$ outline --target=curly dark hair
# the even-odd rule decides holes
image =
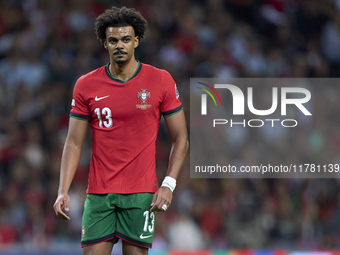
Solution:
[[[140,13],[133,8],[122,7],[120,8],[114,6],[110,9],[108,9],[103,13],[97,17],[95,24],[95,32],[97,37],[101,43],[104,43],[106,36],[106,27],[115,27],[132,26],[134,30],[136,36],[138,36],[140,41],[144,35],[147,28],[147,22]]]

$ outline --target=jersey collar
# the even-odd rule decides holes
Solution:
[[[137,59],[138,65],[138,66],[136,70],[133,75],[126,80],[125,81],[117,78],[112,75],[109,70],[109,67],[110,63],[107,64],[105,68],[107,76],[114,81],[120,83],[124,83],[132,79],[138,75],[142,67],[142,64]]]

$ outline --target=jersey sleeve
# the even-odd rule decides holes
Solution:
[[[162,81],[162,85],[164,89],[163,94],[163,99],[161,103],[160,108],[161,112],[164,117],[168,117],[175,114],[179,112],[183,109],[182,105],[179,99],[179,95],[177,87],[175,82],[172,77],[167,71],[163,70]]]
[[[83,94],[85,90],[84,87],[84,81],[83,77],[80,77],[77,81],[74,88],[73,93],[72,104],[71,102],[72,108],[70,113],[70,117],[86,121],[88,121],[90,117],[90,112]]]

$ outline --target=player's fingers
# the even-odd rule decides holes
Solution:
[[[70,217],[63,212],[59,213],[58,214],[58,218],[64,220],[70,220]]]
[[[160,206],[159,208],[161,202],[161,198],[158,196],[154,196],[154,200],[155,200],[152,204],[150,211],[151,212],[155,211],[159,211]]]
[[[150,206],[153,207],[157,200],[158,195],[157,191],[154,195]]]
[[[160,204],[159,209],[161,210],[159,211],[164,211],[168,210],[171,204],[171,200],[170,202],[168,199],[164,199]]]
[[[70,217],[65,214],[62,210],[64,207],[64,200],[60,200],[62,201],[57,202],[55,206],[55,209],[57,217],[60,219],[66,220],[70,220]]]
[[[150,211],[150,212],[157,211],[157,205],[155,203],[151,206]]]
[[[64,207],[65,211],[69,211],[69,201],[64,200]]]
[[[169,188],[162,189],[161,187],[155,194],[152,201],[151,206],[150,212],[155,211],[161,212],[162,211],[166,211],[161,207],[165,207],[162,205],[165,205],[167,209],[170,205],[172,197],[172,193],[170,194],[169,195],[170,190],[166,190]]]
[[[172,198],[170,198],[164,194],[159,196],[158,195],[158,199],[157,204],[159,208],[163,208],[161,207],[165,204],[168,208],[169,207],[171,203],[170,199]]]
[[[161,204],[161,210],[163,211],[167,211],[165,210],[169,209],[171,203],[167,200],[163,200],[165,201]],[[164,204],[165,206],[166,209],[163,208]]]
[[[155,208],[154,210],[158,212],[164,211],[163,206],[163,205],[167,205],[166,206],[168,209],[168,204],[165,199],[158,197],[158,199],[155,204]]]
[[[61,201],[56,201],[56,202],[53,207],[54,207],[54,209],[56,216],[58,216],[58,212],[61,211]]]
[[[60,219],[66,220],[70,220],[70,217],[63,212],[61,206],[60,208],[57,212],[57,217]]]

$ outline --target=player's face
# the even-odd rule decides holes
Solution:
[[[130,26],[126,26],[122,27],[108,27],[106,30],[106,39],[104,43],[104,47],[108,50],[110,56],[117,64],[121,64],[125,63],[129,60],[134,56],[134,49],[138,46],[139,40],[138,36],[135,36],[134,29]]]

